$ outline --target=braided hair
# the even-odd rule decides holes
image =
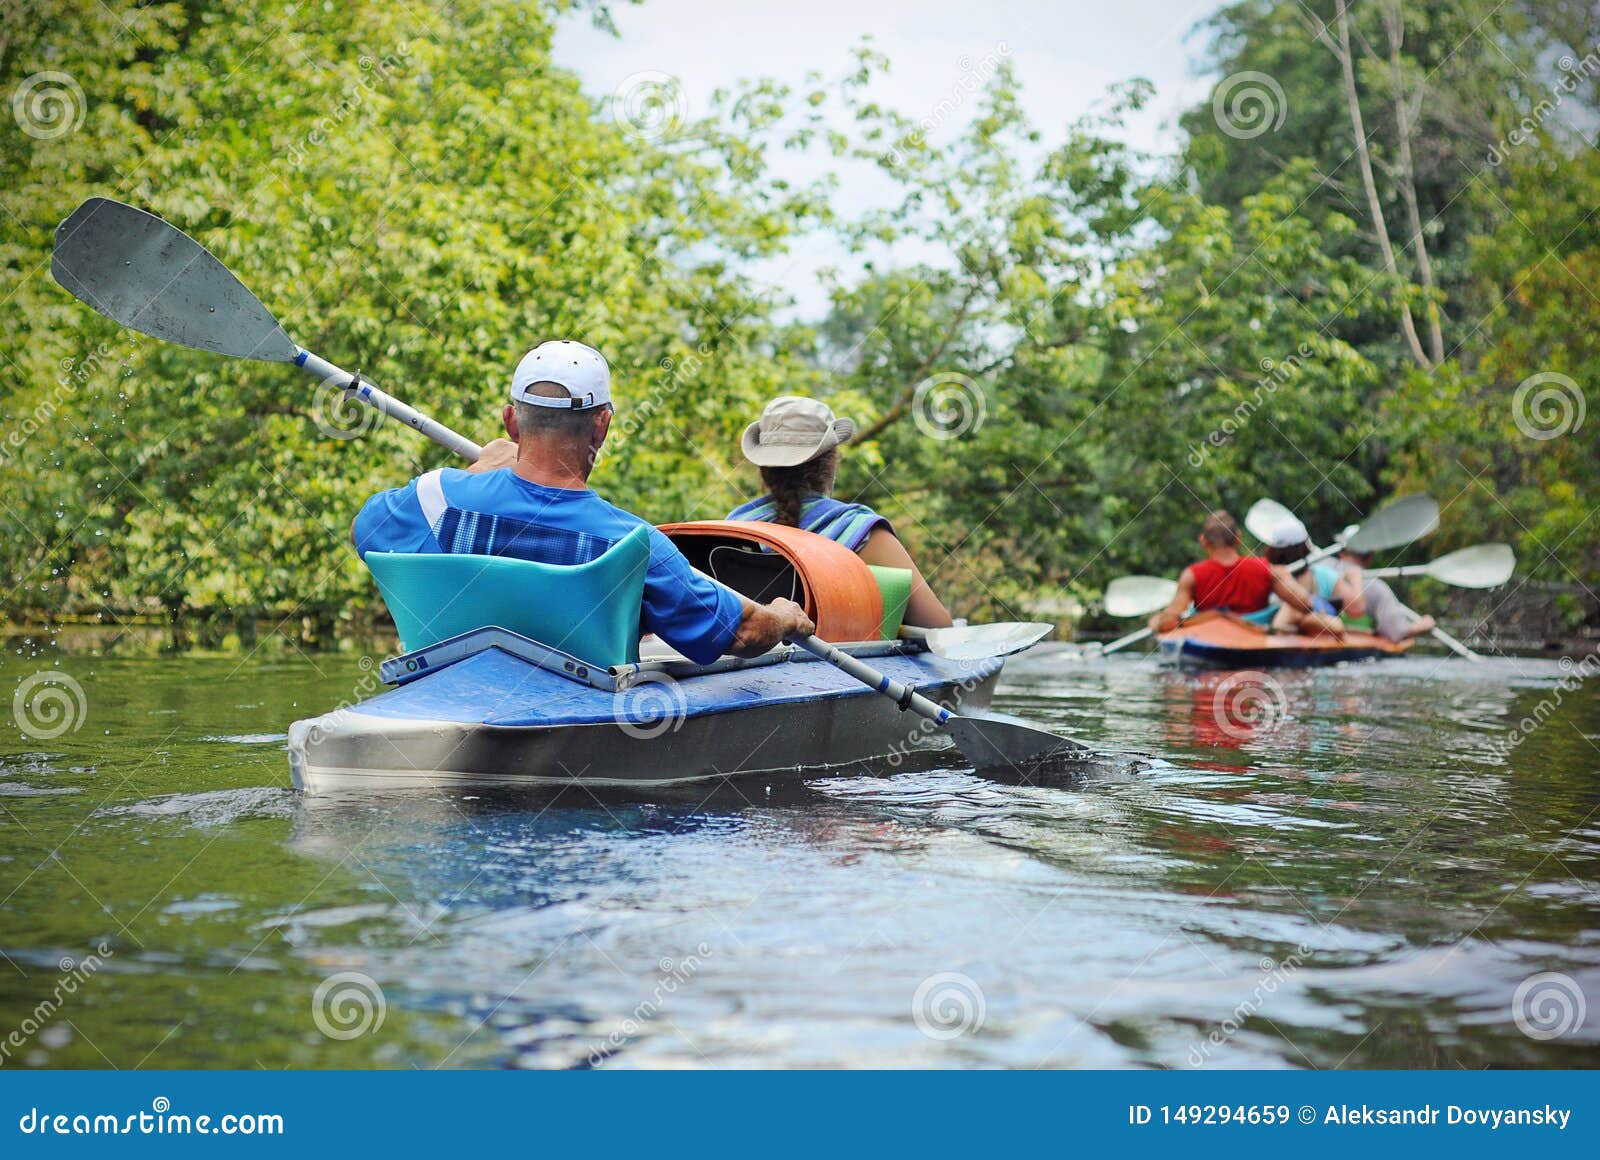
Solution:
[[[803,464],[787,467],[760,467],[760,474],[763,485],[774,500],[776,510],[772,522],[793,527],[799,527],[805,498],[812,496],[829,494],[832,490],[837,464],[837,452],[829,449],[825,454]]]

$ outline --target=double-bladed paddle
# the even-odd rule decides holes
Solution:
[[[1515,556],[1510,546],[1503,543],[1485,543],[1461,549],[1424,564],[1366,569],[1366,574],[1382,578],[1424,576],[1455,587],[1482,589],[1498,587],[1509,580],[1515,569]]]
[[[1365,553],[1403,546],[1437,529],[1439,511],[1436,501],[1427,496],[1412,496],[1395,502],[1352,533],[1344,535],[1325,548],[1316,549],[1290,568],[1296,570],[1347,548]],[[1283,520],[1292,516],[1288,509],[1269,499],[1262,499],[1247,512],[1246,526],[1257,539],[1265,541]],[[1480,661],[1483,657],[1436,625],[1429,631],[1435,638],[1466,659]],[[1401,603],[1400,610],[1415,622],[1421,615]]]
[[[65,289],[103,315],[131,329],[175,344],[239,358],[292,363],[319,380],[335,382],[353,397],[410,426],[438,444],[473,462],[481,455],[481,446],[293,342],[273,315],[220,260],[178,228],[148,212],[106,198],[91,198],[78,207],[57,229],[51,274]],[[814,636],[798,642],[802,647],[946,729],[974,767],[1027,766],[1053,758],[1082,758],[1089,751],[1053,734],[1007,722],[959,717]],[[1000,650],[981,655],[1001,655],[1028,647],[1051,629],[1049,625],[993,625],[931,630],[926,644],[937,655],[966,659],[992,643]]]

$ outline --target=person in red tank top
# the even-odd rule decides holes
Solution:
[[[1169,606],[1149,619],[1150,628],[1159,633],[1176,629],[1191,606],[1200,611],[1215,609],[1244,615],[1266,609],[1273,595],[1294,608],[1311,612],[1311,598],[1284,568],[1272,566],[1263,558],[1240,554],[1240,529],[1230,513],[1218,509],[1209,514],[1203,524],[1198,539],[1208,558],[1185,569],[1179,580],[1177,591]]]

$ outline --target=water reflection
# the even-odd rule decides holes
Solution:
[[[336,663],[165,660],[98,662],[80,673],[97,733],[0,753],[0,783],[71,792],[6,797],[19,823],[0,865],[12,901],[0,920],[0,946],[29,976],[0,995],[0,1015],[31,1009],[53,956],[106,936],[116,953],[73,1025],[84,1033],[37,1046],[44,1061],[135,1063],[160,1042],[156,1063],[620,1067],[669,1065],[1332,1066],[1600,1063],[1600,697],[1574,693],[1519,745],[1503,742],[1565,674],[1547,661],[1454,665],[1423,657],[1309,673],[1180,675],[1135,658],[1085,665],[1045,653],[1010,666],[999,706],[1123,757],[1043,779],[980,779],[950,754],[921,754],[900,769],[635,792],[614,789],[302,798],[289,791],[275,730],[309,706],[336,702],[349,677]],[[381,1031],[331,1042],[308,1018],[315,988],[342,971],[370,980],[387,1007]],[[1589,998],[1583,1022],[1545,1040],[1519,1031],[1512,1004],[1520,984],[1540,971],[1569,977]],[[955,1036],[928,1034],[930,979],[966,1000]]]

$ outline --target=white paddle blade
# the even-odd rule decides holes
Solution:
[[[1274,500],[1264,498],[1256,502],[1245,515],[1245,526],[1250,535],[1258,541],[1265,543],[1278,526],[1293,517],[1293,512]]]
[[[1107,614],[1114,617],[1131,617],[1149,615],[1166,607],[1176,595],[1178,586],[1176,581],[1158,577],[1136,575],[1116,578],[1107,586],[1104,603]]]
[[[1503,543],[1491,543],[1473,546],[1450,553],[1431,562],[1426,575],[1450,585],[1465,588],[1493,588],[1508,582],[1515,568],[1515,556],[1510,546]]]
[[[143,210],[104,198],[89,198],[58,226],[51,268],[54,279],[73,295],[103,315],[130,329],[184,346],[242,358],[282,362],[294,361],[300,351],[268,310],[216,257],[178,228]]]
[[[1026,650],[1054,631],[1056,625],[1040,622],[1005,622],[993,624],[960,626],[936,629],[902,628],[901,636],[923,641],[934,655],[947,659],[962,661],[1008,656]]]
[[[1384,507],[1363,523],[1347,542],[1347,546],[1359,552],[1370,552],[1403,546],[1429,534],[1437,528],[1439,520],[1439,510],[1437,502],[1431,496],[1420,495],[1403,498]]]

